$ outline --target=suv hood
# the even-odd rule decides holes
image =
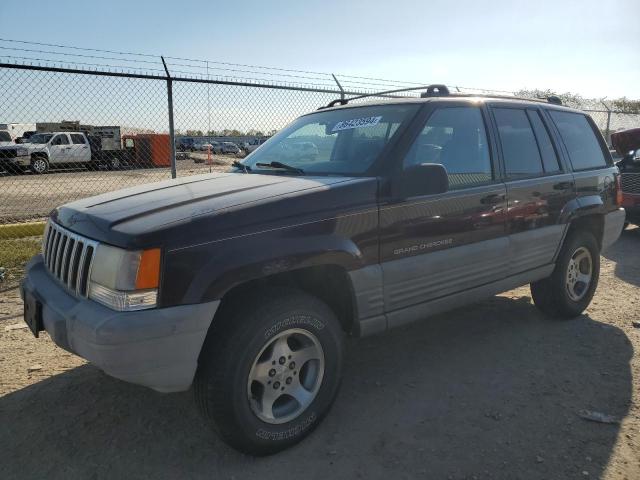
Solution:
[[[309,221],[332,217],[342,212],[376,204],[377,178],[323,177],[227,173],[193,176],[138,186],[76,201],[59,207],[52,212],[52,217],[58,224],[87,237],[125,248],[143,248],[154,246],[182,247]]]

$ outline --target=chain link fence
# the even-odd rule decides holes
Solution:
[[[345,76],[339,80],[327,74],[183,59],[168,59],[167,64],[155,57],[143,55],[135,60],[145,63],[143,73],[107,64],[115,59],[84,49],[82,54],[74,53],[74,61],[61,66],[54,60],[0,54],[0,282],[0,291],[15,286],[21,277],[25,262],[38,251],[45,218],[55,206],[82,198],[146,183],[225,170],[295,118],[341,97],[414,86],[410,83],[363,77]],[[586,108],[607,139],[613,131],[640,126],[640,116],[612,111],[605,105],[602,109]],[[452,87],[453,91],[468,93],[494,93],[487,90]],[[90,57],[91,63],[78,61],[78,57]],[[419,92],[410,92],[399,95],[418,96]],[[53,51],[36,51],[53,57]],[[118,59],[130,61],[130,53]]]

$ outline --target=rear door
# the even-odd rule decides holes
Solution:
[[[480,105],[450,102],[427,107],[431,111],[401,163],[403,168],[422,163],[440,163],[446,168],[449,178],[449,191],[443,194],[393,199],[380,207],[380,255],[383,272],[385,308],[388,313],[495,281],[506,276],[508,264],[504,260],[508,245],[505,229],[506,192],[493,161],[490,132],[486,110]],[[393,324],[395,318],[390,314],[388,323]]]
[[[91,158],[91,151],[88,143],[85,136],[80,133],[70,133],[71,145],[71,155],[73,162],[86,163],[90,162]]]
[[[498,103],[490,106],[498,134],[500,153],[504,167],[508,204],[506,221],[509,241],[510,274],[517,274],[538,268],[552,263],[564,234],[565,225],[561,220],[562,208],[576,196],[573,174],[563,165],[558,149],[553,143],[550,129],[541,110],[536,107]]]
[[[51,139],[49,149],[49,162],[60,164],[73,162],[70,140],[67,133],[61,133],[56,135]]]

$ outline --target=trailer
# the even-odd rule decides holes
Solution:
[[[0,126],[0,131],[5,131],[9,133],[11,140],[15,142],[16,140],[21,138],[27,134],[34,133],[37,129],[35,123],[2,123]]]

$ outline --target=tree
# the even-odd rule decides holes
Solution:
[[[619,111],[625,113],[636,114],[640,114],[640,100],[632,100],[625,97],[621,97],[610,101],[613,110]]]
[[[186,136],[203,136],[203,132],[200,130],[186,130]]]
[[[552,96],[556,96],[559,97],[563,104],[569,106],[577,108],[581,107],[584,103],[584,98],[577,94],[568,92],[562,93],[558,93],[550,89],[543,90],[539,89],[527,90],[526,88],[515,92],[515,95],[519,97],[523,97],[535,99],[547,99]]]

